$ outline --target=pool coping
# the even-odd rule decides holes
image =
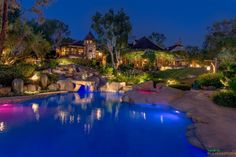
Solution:
[[[21,102],[33,99],[42,98],[47,97],[52,95],[63,94],[68,93],[68,91],[57,91],[55,92],[51,92],[41,93],[33,95],[25,96],[21,96],[5,97],[1,97],[0,100],[0,105],[7,104],[12,104],[21,103]]]

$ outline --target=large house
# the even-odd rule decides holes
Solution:
[[[188,61],[184,58],[179,55],[177,55],[177,52],[185,52],[185,49],[182,43],[183,42],[178,42],[174,45],[169,47],[170,48],[164,48],[160,46],[148,38],[147,37],[143,37],[139,39],[134,41],[133,43],[129,44],[129,48],[134,51],[128,52],[131,53],[136,53],[136,56],[143,51],[147,50],[158,51],[174,56],[174,58],[172,61],[166,62],[168,61],[163,61],[162,59],[158,58],[155,63],[156,67],[162,69],[179,67],[186,66],[188,65]],[[123,61],[124,63],[128,63],[134,64],[135,68],[137,68],[141,69],[147,65],[148,63],[147,59],[139,58],[141,57],[136,57],[136,59],[134,59],[132,63],[130,61],[128,58],[124,58]]]
[[[78,58],[95,59],[95,60],[103,62],[103,65],[106,58],[105,54],[97,48],[97,44],[94,35],[90,32],[89,32],[83,41],[78,41],[71,43],[67,44],[63,44],[59,47],[56,50],[57,56],[60,57]]]

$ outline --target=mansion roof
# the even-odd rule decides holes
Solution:
[[[144,37],[138,40],[134,40],[136,41],[132,44],[129,44],[130,48],[135,49],[144,49],[159,50],[163,50],[163,48],[159,46],[146,37]]]
[[[169,47],[168,50],[168,51],[172,52],[185,51],[184,45],[183,45],[181,41],[178,41],[178,43],[177,41],[175,45]]]
[[[59,45],[62,47],[66,46],[65,47],[67,46],[76,47],[84,47],[85,45],[84,46],[84,41],[89,40],[90,40],[94,41],[95,39],[94,35],[90,32],[89,32],[85,38],[83,42],[83,40],[79,40],[71,43],[66,43]]]
[[[90,31],[85,38],[84,40],[95,40],[95,37],[94,36]]]

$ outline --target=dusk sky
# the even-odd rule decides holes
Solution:
[[[207,26],[211,25],[215,21],[236,17],[236,0],[57,0],[46,10],[45,14],[47,18],[55,18],[63,21],[70,26],[71,36],[76,39],[83,39],[86,34],[92,29],[90,28],[91,22],[91,18],[95,13],[97,11],[104,12],[111,8],[117,10],[123,8],[127,13],[130,16],[133,27],[132,36],[136,36],[138,38],[142,36],[147,36],[153,32],[157,32],[164,33],[167,37],[166,45],[174,44],[177,40],[181,39],[185,45],[196,45],[201,46],[207,31]]]

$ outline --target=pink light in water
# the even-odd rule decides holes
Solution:
[[[2,107],[13,106],[12,104],[2,104],[1,106],[0,104],[0,108],[2,105]]]

